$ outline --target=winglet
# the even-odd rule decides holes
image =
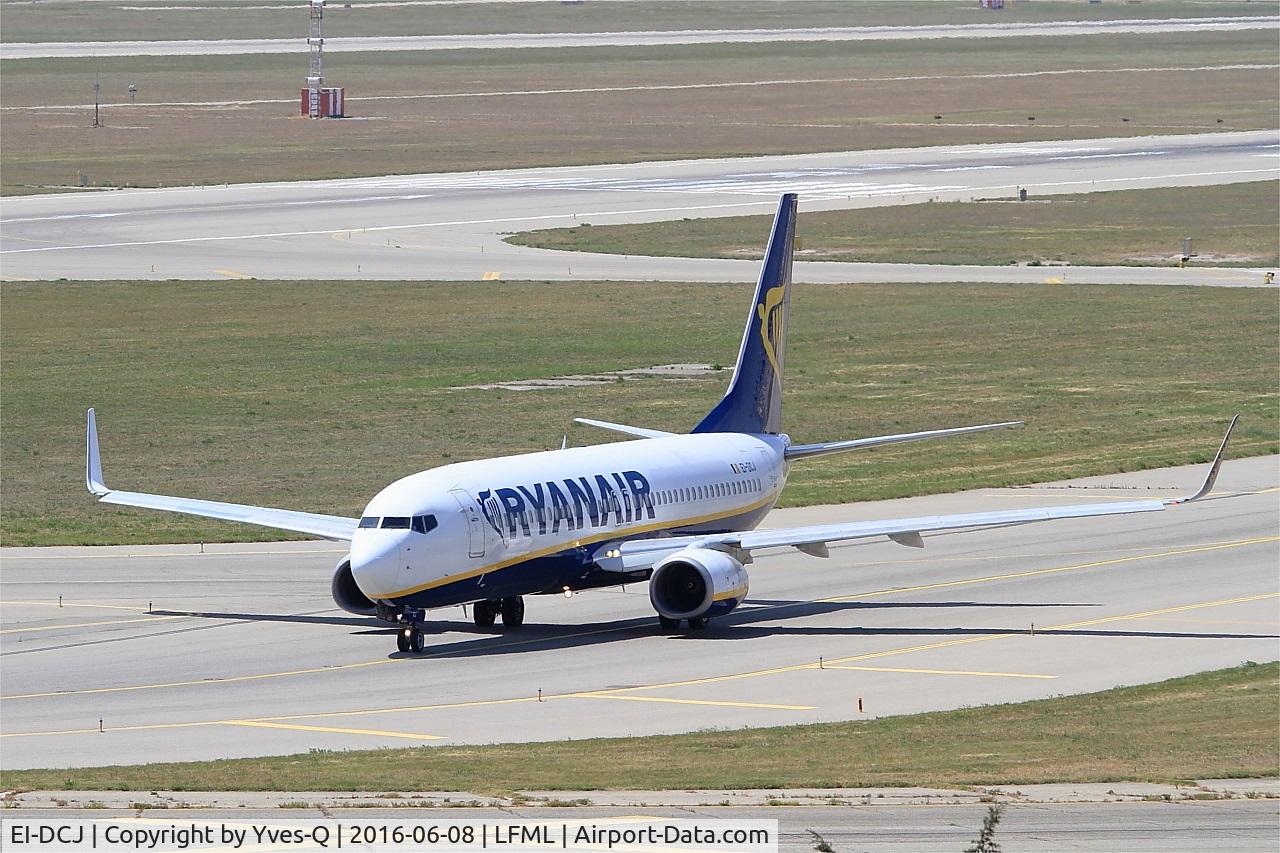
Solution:
[[[97,496],[107,495],[111,490],[104,485],[101,465],[95,415],[95,410],[90,407],[87,411],[86,485],[89,492]]]
[[[1224,435],[1220,446],[1213,460],[1207,475],[1200,489],[1192,495],[1167,501],[1165,505],[1175,505],[1198,500],[1206,496],[1212,489],[1219,473],[1232,432],[1239,418],[1239,413],[1232,418]]]

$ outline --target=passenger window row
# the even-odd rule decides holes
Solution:
[[[762,483],[757,477],[745,480],[727,481],[713,484],[655,491],[655,503],[659,505],[670,505],[714,498],[755,493],[762,490]]]

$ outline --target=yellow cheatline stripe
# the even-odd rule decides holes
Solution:
[[[484,272],[482,276],[482,281],[491,281],[500,280],[500,273],[496,271],[491,271],[487,272]]]
[[[104,620],[92,622],[52,625],[24,628],[11,628],[0,630],[0,635],[13,634],[23,634],[42,631],[114,625],[169,620],[190,617],[167,615],[157,615],[153,616],[131,619]]]
[[[1149,559],[1218,550],[1276,541],[1280,541],[1280,536],[1267,536],[1233,542],[1203,545],[1149,554],[1133,555],[1086,563],[952,581],[909,587],[895,588],[817,599],[822,603],[832,603],[906,592],[914,592],[957,587],[995,581],[1030,577],[1119,564]]]
[[[975,676],[1039,679],[1057,679],[1058,675],[981,671],[945,670],[939,669],[905,668],[841,665],[824,664],[819,668],[840,670],[920,674]]]
[[[777,704],[771,703],[759,703],[732,701],[687,699],[677,698],[627,695],[613,695],[606,693],[579,693],[557,698],[577,698],[666,703],[726,707],[735,707],[778,710],[788,710],[795,711],[816,710],[816,706]]]
[[[215,269],[216,273],[225,277],[233,279],[252,279],[253,276],[233,270],[225,269]]]
[[[21,694],[0,697],[0,700],[6,700],[48,697],[137,691],[142,690],[240,682],[368,667],[394,663],[402,658],[382,658],[375,660],[355,663],[303,669],[281,672],[199,679],[164,683],[109,687]]]
[[[286,724],[253,720],[227,720],[222,722],[228,725],[327,733],[352,734],[401,738],[417,740],[443,740],[444,736],[365,729],[313,726],[294,724]]]
[[[754,503],[707,515],[667,520],[655,523],[616,529],[581,538],[513,556],[498,562],[392,592],[368,593],[372,597],[394,599],[496,571],[529,560],[563,551],[567,548],[576,547],[614,539],[620,539],[658,530],[677,528],[730,517],[753,511],[776,501],[779,491],[775,489],[762,499]]]
[[[251,722],[347,717],[496,705],[538,702],[538,697],[526,697],[422,706],[374,709],[254,718],[239,721],[223,720],[146,724],[108,728],[108,732],[185,728]],[[681,681],[581,693],[555,694],[541,697],[542,701],[570,698],[623,698],[620,694],[641,690],[679,687],[746,679],[785,673],[819,669],[817,661],[781,667]],[[1280,592],[1258,594],[1101,618],[1037,629],[1038,634],[1127,620],[1149,618],[1169,613],[1242,603],[1280,597]],[[1023,632],[1011,633],[1006,632],[879,651],[824,661],[823,666],[835,666],[859,661],[1023,636]],[[0,738],[98,733],[98,728],[26,732],[0,732]]]

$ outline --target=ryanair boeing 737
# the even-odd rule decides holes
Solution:
[[[332,577],[332,597],[343,610],[396,623],[400,651],[421,651],[427,610],[471,603],[475,625],[516,627],[524,621],[524,595],[563,593],[648,580],[650,599],[663,630],[704,628],[711,618],[731,613],[746,598],[752,551],[788,545],[815,557],[827,557],[830,542],[883,536],[906,546],[923,547],[922,532],[1017,524],[1056,519],[1150,512],[1203,497],[1214,484],[1235,418],[1200,489],[1186,498],[1077,505],[762,530],[755,529],[778,501],[792,463],[810,458],[878,446],[1011,427],[1016,421],[815,444],[794,444],[780,428],[796,196],[788,193],[781,199],[729,389],[718,403],[687,435],[587,419],[580,422],[627,435],[638,440],[450,464],[400,479],[374,496],[359,519],[112,490],[104,484],[93,408],[88,410],[86,487],[103,502],[236,521],[351,543]]]

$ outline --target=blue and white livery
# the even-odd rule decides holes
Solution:
[[[631,436],[628,441],[452,464],[401,478],[374,496],[359,519],[112,490],[103,483],[93,408],[87,412],[87,488],[103,502],[231,520],[351,543],[332,578],[332,595],[341,609],[398,623],[400,651],[420,652],[428,609],[471,603],[475,624],[489,627],[499,615],[507,628],[524,622],[524,595],[560,593],[648,580],[650,599],[663,629],[704,628],[710,618],[731,612],[746,598],[752,550],[789,545],[817,557],[828,557],[827,543],[882,535],[907,546],[923,547],[922,532],[1070,518],[1156,511],[1207,495],[1217,475],[1235,418],[1198,493],[1173,501],[1130,501],[765,530],[754,529],[775,505],[785,485],[790,464],[796,460],[869,447],[1011,427],[1018,421],[796,446],[781,430],[784,364],[797,198],[789,193],[781,198],[729,388],[722,399],[687,435],[587,419],[580,422]]]

